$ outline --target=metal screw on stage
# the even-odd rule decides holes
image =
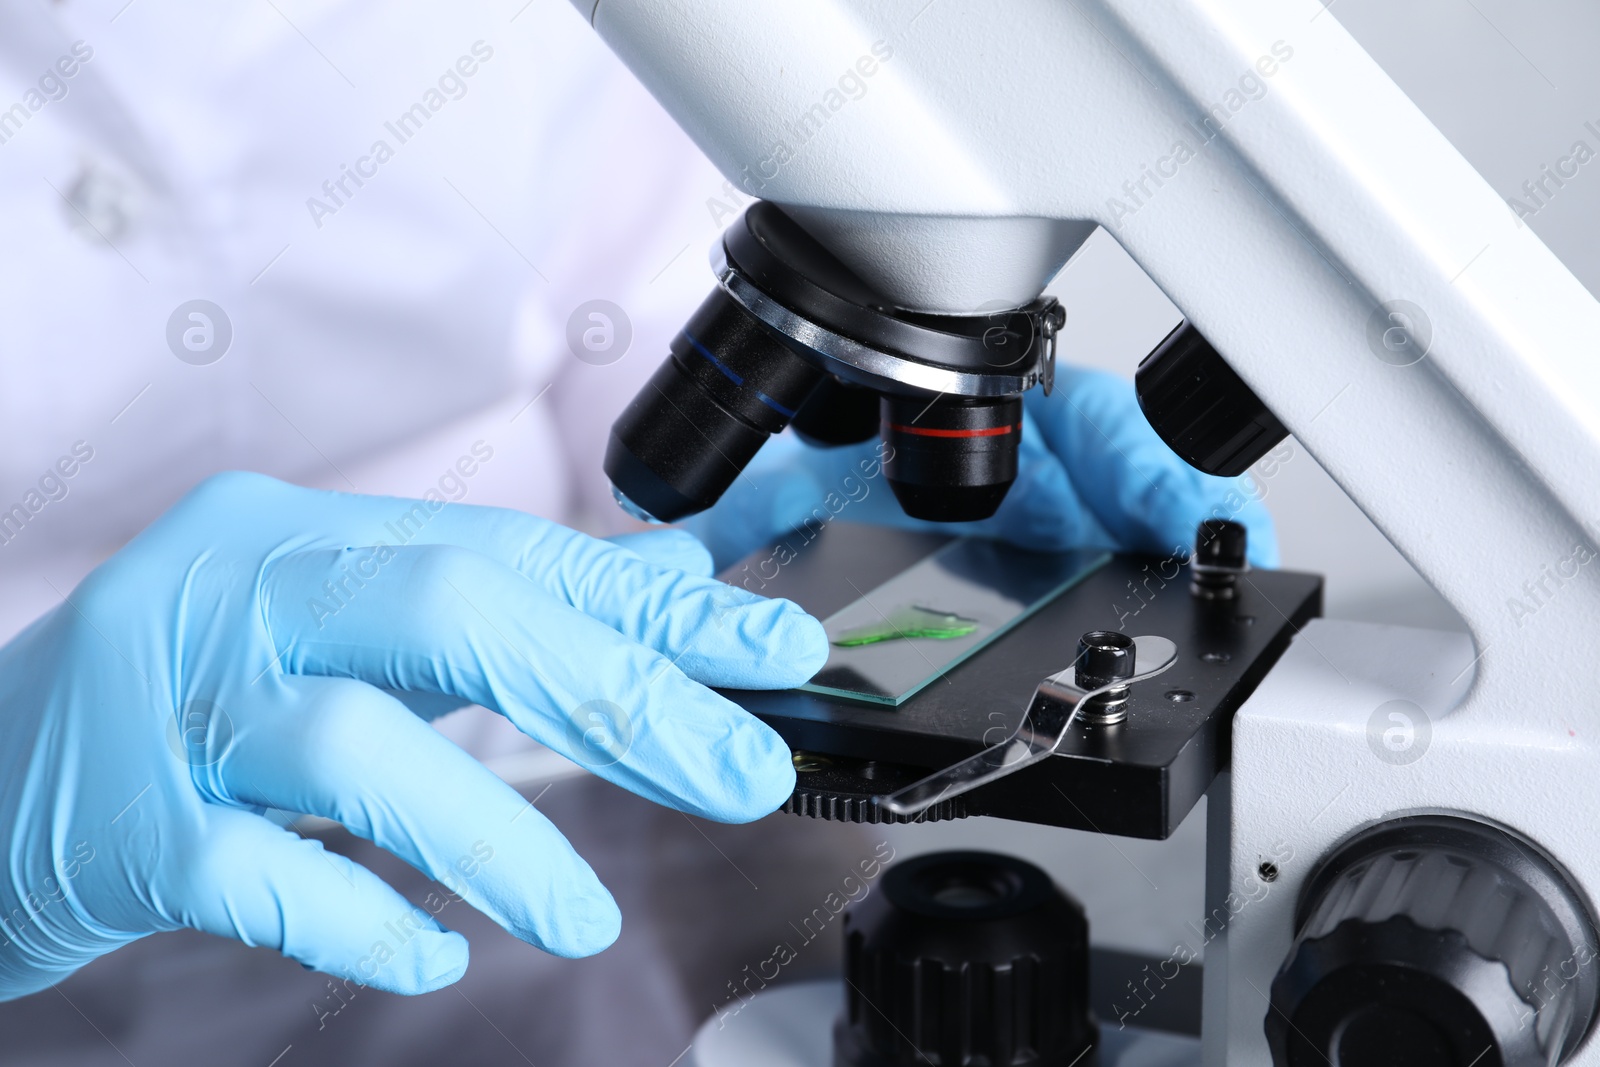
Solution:
[[[1136,652],[1133,639],[1122,633],[1111,631],[1093,631],[1083,635],[1079,642],[1073,683],[1080,689],[1091,690],[1131,678],[1135,674]],[[1094,725],[1109,725],[1121,722],[1127,718],[1130,686],[1121,684],[1097,697],[1086,699],[1079,711],[1079,721]]]

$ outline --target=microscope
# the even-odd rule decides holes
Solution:
[[[992,514],[1015,477],[1023,393],[1050,389],[1062,309],[1042,290],[1097,227],[1106,230],[1181,310],[1185,321],[1137,369],[1140,407],[1175,453],[1202,471],[1236,475],[1291,433],[1469,625],[1463,634],[1321,619],[1319,578],[1245,567],[1241,528],[1219,517],[1126,629],[1105,616],[1106,598],[1149,576],[1152,560],[1090,553],[1043,557],[887,534],[848,545],[824,538],[785,571],[813,611],[838,611],[894,574],[983,585],[1003,570],[1017,621],[923,690],[847,672],[792,693],[733,693],[796,748],[800,782],[791,811],[857,822],[989,816],[1160,840],[1207,797],[1204,961],[1121,961],[1128,972],[1198,986],[1188,1039],[1108,1025],[1090,987],[1116,963],[1097,956],[1081,910],[1023,857],[957,852],[901,862],[846,920],[846,980],[829,994],[763,992],[737,1040],[702,1040],[696,1063],[801,1063],[771,1050],[796,1027],[816,1039],[816,1067],[906,1064],[1509,1067],[1600,1064],[1598,918],[1600,762],[1593,745],[1600,607],[1592,523],[1600,518],[1600,306],[1316,0],[574,0],[583,15],[729,179],[756,200],[712,250],[716,287],[673,344],[671,356],[616,424],[606,462],[620,502],[633,513],[669,522],[712,505],[769,437],[786,426],[824,447],[883,437],[884,475],[908,515],[954,523]]]

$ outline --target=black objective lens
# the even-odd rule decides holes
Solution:
[[[828,448],[864,442],[879,435],[879,395],[872,390],[847,384],[830,375],[819,384],[798,411],[792,423],[792,429],[806,444],[813,447]]]
[[[1023,405],[1020,396],[978,399],[911,397],[884,397],[881,410],[883,439],[891,450],[885,461],[886,478],[907,516],[942,522],[977,521],[994,515],[1017,475]]]
[[[790,421],[824,374],[778,340],[777,336],[718,288],[705,300],[671,344],[671,353],[614,424],[603,465],[623,505],[641,516],[672,523],[714,505],[763,444]]]

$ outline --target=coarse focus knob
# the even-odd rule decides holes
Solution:
[[[928,854],[901,862],[884,874],[881,892],[868,896],[845,912],[847,1003],[834,1028],[835,1067],[1093,1067],[1098,1033],[1088,1007],[1088,925],[1081,907],[1065,895],[1039,867],[1014,858],[985,852],[965,851]]]
[[[1285,427],[1190,323],[1182,322],[1138,366],[1135,377],[1137,400],[1150,425],[1176,454],[1199,470],[1213,475],[1233,476],[1241,474],[1288,434]]]
[[[1463,818],[1430,815],[1393,820],[1363,832],[1339,848],[1309,879],[1297,912],[1298,933],[1288,958],[1273,983],[1265,1030],[1276,1067],[1546,1067],[1560,1062],[1582,1040],[1595,1014],[1597,991],[1597,937],[1588,910],[1559,869],[1532,845],[1507,831]]]

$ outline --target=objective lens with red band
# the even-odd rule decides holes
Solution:
[[[968,429],[945,429],[907,425],[891,424],[886,427],[893,432],[933,438],[973,438],[998,436],[1020,431],[1020,424]]]
[[[1020,396],[985,399],[922,397],[884,396],[881,409],[883,438],[892,450],[884,465],[888,482],[906,513],[937,521],[973,521],[993,516],[1016,477],[1023,405]]]

